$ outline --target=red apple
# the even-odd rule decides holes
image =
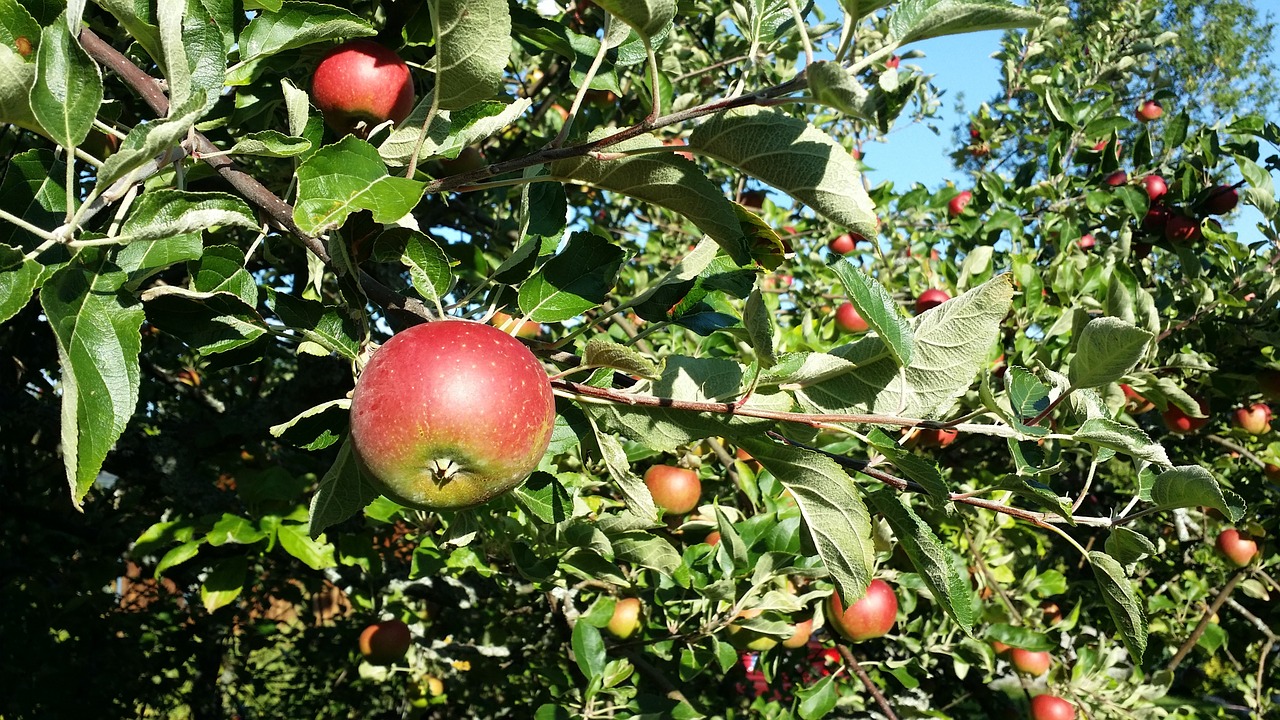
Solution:
[[[413,111],[414,89],[408,66],[393,50],[374,42],[362,39],[346,42],[332,49],[321,59],[312,77],[312,101],[321,112],[327,124],[342,135],[356,132],[362,123],[367,127],[375,126],[389,120],[399,124]]]
[[[694,509],[699,504],[701,493],[701,482],[696,472],[688,469],[666,465],[653,465],[645,472],[644,480],[656,504],[668,512],[675,514],[684,514]]]
[[[969,134],[971,139],[978,140],[981,136],[981,130],[975,125],[971,123],[969,130]]]
[[[1238,192],[1234,187],[1227,185],[1221,185],[1214,188],[1204,203],[1204,211],[1210,214],[1219,215],[1226,214],[1235,208],[1238,203]]]
[[[1091,250],[1096,244],[1096,240],[1092,234],[1086,234],[1080,237],[1077,244],[1083,250]]]
[[[1247,536],[1242,536],[1238,529],[1228,528],[1221,532],[1216,541],[1216,548],[1232,562],[1239,567],[1244,567],[1250,563],[1258,551],[1257,542]]]
[[[713,531],[705,537],[704,542],[706,544],[713,547],[717,545],[721,542],[722,537],[720,531]]]
[[[1051,658],[1049,652],[1039,652],[1031,651],[1020,648],[1013,648],[1010,654],[1010,662],[1018,672],[1033,677],[1037,677],[1047,672],[1051,663]]]
[[[1267,478],[1272,482],[1280,483],[1280,466],[1272,463],[1266,463],[1264,467],[1264,472]]]
[[[1127,183],[1128,179],[1127,173],[1122,170],[1118,170],[1104,177],[1104,183],[1109,186],[1116,187],[1121,186]]]
[[[463,320],[441,320],[416,325],[395,335],[374,353],[356,384],[350,407],[351,443],[358,465],[381,492],[399,503],[421,509],[458,508],[480,504],[516,486],[537,467],[549,444],[555,420],[555,408],[547,373],[531,352],[518,340],[489,325]]]
[[[1280,370],[1268,369],[1263,369],[1256,374],[1255,378],[1259,385],[1261,392],[1270,400],[1274,402],[1280,402]]]
[[[1136,259],[1141,260],[1147,258],[1150,254],[1153,246],[1149,243],[1138,242],[1133,244],[1133,252]]]
[[[1200,224],[1196,219],[1173,213],[1169,218],[1164,230],[1165,237],[1171,242],[1178,244],[1185,244],[1195,242],[1201,238]]]
[[[362,632],[358,641],[359,650],[368,662],[377,665],[390,665],[404,658],[412,641],[410,629],[405,623],[397,619],[393,619],[375,623],[366,627]]]
[[[1137,120],[1141,122],[1150,122],[1158,119],[1162,116],[1164,111],[1160,103],[1154,100],[1148,100],[1140,105],[1135,114]]]
[[[939,289],[928,289],[921,294],[918,298],[915,305],[915,312],[918,314],[938,306],[952,298],[947,292]]]
[[[753,190],[744,192],[740,196],[739,204],[748,209],[756,211],[763,209],[763,204],[767,194],[764,190]]]
[[[895,69],[899,67],[901,58],[897,55],[893,55],[886,63],[886,68]]]
[[[884,581],[878,578],[871,581],[864,596],[846,608],[837,591],[828,598],[826,616],[829,623],[834,630],[847,639],[855,642],[880,637],[888,633],[895,623],[898,606],[898,600],[892,588]]]
[[[844,303],[836,309],[835,316],[835,323],[838,328],[844,332],[849,333],[862,333],[867,331],[869,326],[865,319],[863,319],[851,303]]]
[[[687,146],[687,141],[682,138],[669,138],[663,141],[663,144],[667,146]],[[689,160],[693,160],[693,154],[685,151],[678,151],[675,154]]]
[[[1065,700],[1054,695],[1038,695],[1032,699],[1030,704],[1032,720],[1075,720],[1076,714],[1074,706]]]
[[[1256,403],[1246,408],[1244,407],[1234,410],[1234,422],[1235,426],[1253,435],[1261,435],[1270,431],[1271,411],[1268,405],[1261,403]]]
[[[1168,190],[1166,181],[1160,175],[1150,175],[1144,178],[1142,182],[1148,196],[1149,200],[1154,201],[1164,196]]]
[[[641,601],[637,598],[631,597],[620,599],[616,602],[614,611],[607,625],[607,629],[618,639],[624,640],[630,637],[640,625]]]
[[[1164,422],[1170,431],[1181,434],[1193,432],[1204,426],[1208,422],[1209,406],[1207,401],[1202,398],[1195,398],[1200,407],[1201,413],[1207,417],[1193,418],[1176,406],[1171,404],[1162,414]]]
[[[864,240],[862,236],[850,233],[846,233],[837,237],[830,242],[828,247],[832,253],[840,255],[847,255],[855,251],[856,245]]]
[[[1009,651],[1011,648],[1010,646],[1002,642],[998,641],[992,641],[992,649],[997,655],[1001,655]]]
[[[972,199],[972,191],[965,190],[960,192],[949,201],[948,206],[948,211],[950,216],[955,217],[961,215]]]
[[[958,431],[954,429],[921,429],[917,435],[917,443],[919,447],[926,448],[932,447],[939,448],[945,448],[954,443],[958,436]]]
[[[1142,228],[1146,231],[1159,234],[1164,232],[1171,215],[1169,208],[1161,203],[1152,203],[1142,221]]]

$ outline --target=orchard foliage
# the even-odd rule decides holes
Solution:
[[[1277,124],[1234,109],[1233,80],[1198,68],[1184,3],[1162,15],[1151,1],[1010,3],[1005,0],[841,0],[839,6],[782,0],[615,0],[571,3],[441,0],[325,4],[284,0],[69,4],[0,0],[0,349],[4,513],[0,517],[0,677],[11,678],[0,716],[349,717],[621,717],[1026,716],[1033,696],[1057,696],[1089,718],[1262,716],[1275,711],[1275,495],[1280,442],[1231,425],[1232,409],[1279,397]],[[521,338],[542,363],[556,397],[556,428],[538,468],[516,488],[476,507],[431,511],[398,506],[364,476],[349,439],[350,393],[362,369],[393,332],[447,316],[489,322]],[[878,145],[896,124],[933,121],[940,91],[912,62],[934,37],[1000,29],[1003,90],[959,128],[964,187],[871,185]],[[334,134],[308,98],[312,70],[335,45],[363,37],[395,50],[410,66],[418,103],[406,119]],[[899,610],[888,635],[851,646],[833,630],[823,608],[853,606],[874,580],[893,589]],[[694,471],[702,494],[688,514],[665,511],[646,482],[659,465]],[[362,630],[386,619],[405,622],[413,637],[407,656],[362,660]],[[1212,547],[1225,529],[1258,539],[1258,552],[1240,567]],[[1219,40],[1253,14],[1238,0],[1197,26]],[[1019,681],[998,646],[1035,654],[1034,677]],[[1247,229],[1220,195],[1227,185],[1261,222]],[[1138,122],[1134,110],[1153,99],[1165,108],[1159,120]],[[840,325],[835,309],[849,303],[861,323]],[[1248,50],[1251,81],[1271,71]],[[1171,430],[1160,418],[1173,412],[1192,422]]]

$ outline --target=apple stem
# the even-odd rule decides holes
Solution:
[[[460,467],[452,459],[446,458],[434,459],[429,462],[428,466],[434,481],[439,485],[444,485],[456,475],[460,471]]]

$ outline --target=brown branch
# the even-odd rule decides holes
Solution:
[[[849,647],[843,643],[837,643],[837,647],[845,662],[861,680],[867,689],[872,695],[880,707],[884,715],[890,720],[898,720],[893,708],[880,690],[873,682],[869,676],[859,663]]]
[[[1249,568],[1239,568],[1231,577],[1205,612],[1196,627],[1188,638],[1178,650],[1165,668],[1169,672],[1173,672],[1196,644],[1210,623],[1212,618],[1226,601],[1247,572]]]
[[[975,544],[973,539],[967,528],[962,526],[962,531],[980,571],[989,585],[998,596],[1017,625],[1021,625],[1023,621],[1022,615],[1017,609],[1012,600],[991,572],[982,555],[981,547]]]
[[[1209,440],[1239,454],[1260,467],[1265,469],[1267,463],[1249,450],[1234,442],[1220,436],[1213,434],[1209,434],[1204,437]]]

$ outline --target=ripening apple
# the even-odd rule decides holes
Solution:
[[[663,141],[663,145],[672,147],[683,146],[687,146],[687,140],[680,138],[668,138]],[[694,158],[692,152],[683,151],[679,151],[674,154],[689,160],[693,160]]]
[[[1001,655],[1011,650],[1012,647],[1000,641],[993,640],[991,644],[992,648],[996,655]]]
[[[767,196],[766,192],[762,190],[752,190],[741,193],[739,204],[751,210],[758,211],[762,209],[764,201]]]
[[[1040,695],[1032,698],[1030,705],[1032,720],[1075,720],[1076,714],[1074,706],[1067,701],[1059,697],[1051,695]]]
[[[1235,208],[1238,203],[1238,192],[1234,187],[1227,185],[1221,185],[1214,188],[1204,203],[1204,211],[1210,214],[1219,215],[1226,214]]]
[[[356,133],[362,126],[366,129],[390,120],[399,124],[411,113],[414,101],[414,89],[408,65],[390,48],[368,40],[360,39],[344,43],[332,49],[321,59],[312,77],[311,92],[312,101],[321,112],[327,124],[341,135]]]
[[[1266,463],[1264,467],[1264,474],[1271,482],[1280,483],[1280,466],[1273,463]]]
[[[1106,176],[1103,181],[1107,186],[1116,187],[1121,186],[1127,183],[1128,179],[1127,173],[1122,170],[1118,170]]]
[[[847,255],[855,251],[856,245],[864,239],[858,234],[845,233],[837,237],[830,242],[828,247],[832,253],[840,255]]]
[[[1197,418],[1191,417],[1175,405],[1170,404],[1162,414],[1164,422],[1170,431],[1181,434],[1193,432],[1201,428],[1208,422],[1209,406],[1207,401],[1203,398],[1195,397],[1202,415],[1207,417]]]
[[[886,63],[886,68],[891,69],[895,69],[899,67],[901,58],[897,55],[893,55]]]
[[[1151,410],[1155,407],[1153,403],[1140,394],[1135,391],[1127,384],[1121,384],[1120,386],[1126,398],[1126,411],[1132,415],[1142,414]]]
[[[692,470],[668,465],[653,465],[644,474],[644,481],[657,505],[669,513],[684,514],[696,508],[701,498],[701,483],[697,473]]]
[[[521,338],[537,338],[542,329],[539,323],[529,320],[518,320],[503,312],[496,312],[490,320],[490,324],[504,331]]]
[[[1096,245],[1096,241],[1093,235],[1087,233],[1080,237],[1077,243],[1082,250],[1090,250]]]
[[[404,658],[412,641],[410,629],[405,623],[397,619],[391,619],[369,625],[360,634],[358,642],[359,650],[368,662],[377,665],[390,665]]]
[[[869,327],[868,323],[861,316],[852,304],[846,302],[837,308],[835,312],[835,324],[842,331],[848,333],[862,333],[867,331]]]
[[[727,627],[731,643],[737,648],[755,651],[763,651],[771,649],[779,644],[779,640],[774,636],[751,629],[736,623],[732,623]],[[763,611],[759,608],[750,608],[739,613],[738,618],[749,619],[759,616]]]
[[[972,191],[965,190],[960,192],[949,201],[948,206],[948,211],[950,216],[955,217],[961,215],[972,199]]]
[[[791,636],[783,640],[781,644],[788,649],[794,649],[804,647],[808,642],[811,636],[813,627],[813,617],[793,625],[794,631]]]
[[[1216,541],[1216,548],[1232,562],[1239,567],[1244,567],[1250,563],[1258,551],[1257,542],[1247,536],[1242,536],[1238,529],[1228,528],[1221,532]]]
[[[1192,243],[1202,238],[1199,220],[1178,214],[1170,214],[1164,229],[1164,236],[1171,242],[1178,244]]]
[[[919,447],[926,448],[932,447],[941,449],[950,446],[958,437],[958,431],[952,428],[946,428],[942,429],[923,429],[917,432],[917,443]]]
[[[381,492],[401,504],[420,509],[460,508],[481,504],[521,483],[538,465],[548,447],[555,421],[555,406],[548,377],[542,365],[521,342],[492,326],[465,320],[442,320],[419,324],[397,334],[375,352],[356,383],[350,406],[351,446],[360,468]]]
[[[923,292],[917,299],[915,306],[915,312],[919,314],[938,306],[952,298],[946,291],[932,288]]]
[[[1274,402],[1280,402],[1280,370],[1270,369],[1263,369],[1256,374],[1255,378],[1259,385],[1260,391],[1270,400]]]
[[[1167,184],[1163,177],[1156,175],[1148,175],[1143,179],[1142,183],[1150,201],[1155,201],[1166,195],[1168,190]]]
[[[1153,100],[1147,100],[1139,106],[1135,113],[1136,119],[1141,122],[1150,122],[1158,119],[1162,116],[1164,111],[1161,104],[1157,101]]]
[[[893,590],[884,580],[878,578],[871,581],[864,596],[846,608],[837,591],[828,598],[826,609],[826,615],[828,622],[835,631],[847,639],[856,642],[883,636],[894,626],[899,602]]]
[[[630,597],[618,600],[615,605],[614,611],[607,625],[607,629],[618,639],[625,640],[631,636],[640,625],[641,602],[638,598]]]
[[[1033,677],[1037,677],[1047,672],[1051,663],[1050,653],[1043,651],[1039,652],[1026,650],[1021,648],[1013,648],[1009,658],[1010,662],[1019,673]]]
[[[720,543],[722,538],[721,534],[718,530],[710,532],[704,539],[704,543],[710,546],[715,547]]]
[[[1168,207],[1162,203],[1158,203],[1151,204],[1142,222],[1142,226],[1143,230],[1153,233],[1160,234],[1164,232],[1170,218],[1171,213]]]
[[[1271,411],[1268,405],[1264,403],[1256,403],[1246,408],[1242,407],[1235,410],[1233,417],[1235,426],[1253,435],[1261,435],[1270,431]]]

